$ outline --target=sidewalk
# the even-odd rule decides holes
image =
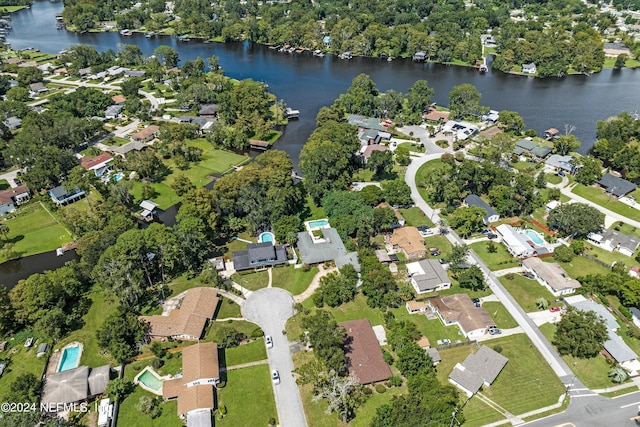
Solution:
[[[295,303],[300,303],[308,298],[312,296],[315,291],[319,286],[321,278],[333,272],[337,271],[337,267],[333,267],[325,269],[323,265],[318,265],[319,272],[315,275],[310,284],[306,290],[300,294],[294,297]]]

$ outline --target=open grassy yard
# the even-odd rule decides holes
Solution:
[[[265,269],[264,271],[253,272],[245,274],[236,273],[231,276],[232,280],[247,289],[254,291],[268,286],[268,273]]]
[[[575,278],[589,275],[604,274],[609,273],[609,269],[594,261],[582,256],[576,256],[569,262],[558,262],[553,257],[545,258],[542,261],[549,262],[556,262],[563,267],[570,277]]]
[[[416,183],[419,192],[421,196],[424,200],[429,200],[428,193],[425,188],[421,184],[426,182],[426,178],[431,171],[435,169],[440,169],[442,165],[442,161],[440,159],[436,159],[426,163],[419,168],[416,174]]]
[[[221,328],[226,327],[230,327],[244,334],[249,338],[254,330],[259,329],[259,326],[253,323],[247,321],[241,320],[242,321],[234,320],[226,320],[228,321],[211,322],[207,328],[205,335],[204,341],[217,341],[216,337],[217,333]]]
[[[449,339],[454,343],[465,340],[457,326],[445,326],[439,318],[437,318],[430,320],[424,315],[416,314],[409,314],[404,307],[390,310],[399,319],[408,320],[414,323],[423,336],[427,337],[433,347],[437,347],[437,341],[443,339]]]
[[[497,327],[504,329],[514,328],[518,326],[517,322],[513,318],[509,312],[506,309],[502,303],[498,302],[486,302],[481,305],[489,314],[493,319]]]
[[[317,206],[314,202],[311,196],[307,196],[304,209],[301,215],[301,218],[306,221],[309,220],[328,218],[322,206]]]
[[[285,289],[295,295],[297,295],[305,291],[311,283],[314,276],[318,273],[318,267],[312,267],[307,272],[300,268],[297,269],[289,265],[276,267],[272,271],[272,286]]]
[[[535,280],[528,279],[519,274],[514,274],[512,279],[509,279],[508,276],[503,276],[499,278],[501,282],[522,308],[527,312],[538,311],[534,301],[540,298],[544,298],[550,302],[556,298],[547,289]]]
[[[41,203],[33,203],[22,207],[17,211],[9,215],[11,217],[3,221],[9,228],[9,233],[3,241],[13,243],[13,258],[21,257],[53,250],[62,246],[62,244],[72,241],[72,236],[68,230],[51,214],[47,211]],[[0,256],[0,263],[9,259],[6,253]]]
[[[0,6],[0,12],[4,12],[11,13],[21,10],[27,7],[26,5],[12,6],[8,6],[4,5],[6,6]]]
[[[232,348],[224,349],[225,355],[226,366],[232,366],[267,359],[266,349],[263,337],[254,341],[240,345],[240,346]]]
[[[7,361],[7,366],[0,381],[0,398],[3,401],[10,401],[9,397],[10,391],[10,386],[17,377],[22,374],[29,373],[34,374],[36,378],[40,378],[43,372],[46,357],[36,358],[36,351],[39,341],[27,349],[23,345],[27,337],[22,335],[14,341],[10,343],[10,348],[0,354],[0,359]]]
[[[545,178],[548,183],[556,185],[561,183],[562,181],[562,177],[554,173],[546,173],[545,176]]]
[[[428,237],[424,239],[425,241],[425,245],[427,248],[436,247],[441,253],[441,255],[435,258],[440,258],[449,256],[451,252],[452,246],[448,239],[442,235],[434,235]]]
[[[259,365],[227,372],[227,385],[218,391],[218,405],[225,405],[228,412],[223,420],[216,420],[216,427],[228,426],[233,427],[241,427],[266,426],[271,418],[278,419],[268,365]]]
[[[152,419],[150,416],[139,411],[136,407],[141,397],[146,396],[153,398],[157,396],[156,395],[146,391],[140,387],[136,386],[133,393],[128,396],[121,404],[119,408],[118,421],[119,425],[129,426],[152,427],[179,427],[184,426],[177,413],[177,400],[169,401],[161,403],[162,411],[159,417]]]
[[[577,184],[572,190],[572,192],[605,208],[620,214],[626,217],[637,221],[640,220],[640,210],[634,208],[626,205],[605,193],[603,189],[590,186],[585,186],[581,184]]]
[[[486,263],[490,270],[495,271],[519,266],[520,264],[517,259],[510,254],[504,245],[499,242],[494,242],[496,253],[490,253],[487,246],[488,242],[483,241],[481,242],[476,242],[469,245],[472,250]]]
[[[501,414],[476,397],[469,400],[463,409],[463,413],[465,417],[465,421],[463,425],[466,427],[478,427],[482,426],[505,419],[505,417]]]
[[[425,225],[431,227],[435,224],[430,220],[419,207],[413,207],[406,209],[399,209],[400,212],[405,219],[406,225],[411,226],[418,226]]]
[[[623,254],[619,252],[611,252],[604,249],[598,247],[589,243],[585,243],[585,253],[594,257],[608,264],[609,265],[613,265],[614,262],[622,262],[626,267],[635,266],[640,266],[640,263],[633,258]]]
[[[220,302],[215,316],[217,319],[236,318],[242,317],[241,311],[239,306],[233,301],[229,299],[220,296]]]

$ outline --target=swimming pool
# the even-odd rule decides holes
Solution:
[[[270,232],[264,232],[259,235],[259,241],[262,242],[274,242],[275,238],[274,234]]]
[[[539,234],[536,232],[528,229],[524,231],[524,234],[534,243],[539,245],[543,245],[546,243],[543,238],[541,238]]]
[[[148,371],[143,372],[137,380],[142,383],[146,386],[154,390],[161,390],[163,381],[151,372],[152,371],[146,370]]]
[[[318,220],[313,220],[308,222],[308,227],[312,230],[320,228],[326,227],[330,224],[329,223],[327,219],[322,219]]]
[[[61,372],[76,368],[78,366],[80,355],[81,349],[79,345],[76,346],[68,347],[63,350],[63,351],[58,369],[58,372]]]
[[[116,182],[120,181],[123,178],[123,174],[119,172],[113,175],[113,180]]]

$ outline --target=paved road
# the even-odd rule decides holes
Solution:
[[[498,279],[472,249],[468,255],[483,271],[489,287],[512,315],[518,324],[531,340],[548,364],[565,385],[570,384],[574,379],[570,369],[524,311],[504,288]],[[419,194],[416,183],[416,175],[419,168],[428,161],[441,157],[441,153],[425,154],[420,159],[414,159],[407,169],[405,176],[405,180],[411,189],[411,196],[415,203],[434,223],[441,219]],[[454,244],[464,244],[463,240],[452,231],[448,231],[447,238]],[[584,387],[575,379],[575,386],[579,388]]]
[[[273,386],[280,425],[286,427],[303,427],[307,425],[299,390],[293,375],[293,363],[287,337],[282,334],[286,322],[294,313],[293,307],[294,301],[293,296],[284,289],[276,288],[264,288],[254,292],[248,296],[241,310],[244,318],[259,325],[266,335],[271,335],[274,344],[272,348],[267,350],[270,370],[275,369],[279,371],[281,383]]]

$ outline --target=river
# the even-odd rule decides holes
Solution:
[[[432,64],[420,64],[407,60],[384,61],[373,58],[355,58],[351,60],[341,60],[331,55],[319,58],[306,54],[284,54],[253,43],[203,43],[199,41],[179,42],[174,37],[154,37],[148,39],[139,34],[124,38],[117,32],[79,34],[56,29],[55,15],[63,10],[63,3],[43,0],[36,0],[31,8],[13,14],[12,29],[7,39],[14,49],[37,48],[44,52],[56,53],[75,44],[94,45],[98,50],[117,49],[124,43],[139,45],[144,54],[151,55],[154,49],[162,44],[171,46],[178,51],[182,60],[218,56],[220,64],[228,76],[239,79],[251,78],[269,84],[269,90],[291,107],[300,110],[300,119],[289,123],[274,147],[288,152],[297,167],[300,150],[315,126],[315,116],[320,107],[330,104],[349,87],[354,76],[365,72],[374,80],[381,91],[392,89],[404,92],[418,79],[426,79],[435,90],[435,101],[442,105],[448,104],[448,93],[454,85],[471,82],[483,94],[481,103],[496,110],[515,110],[524,118],[526,125],[540,133],[551,126],[563,130],[566,123],[575,126],[574,134],[583,142],[579,152],[586,153],[594,146],[596,122],[624,111],[635,112],[640,109],[640,69],[606,70],[591,76],[571,76],[560,79],[541,79],[510,75],[497,71],[481,74],[470,68]],[[56,268],[62,260],[50,255],[38,255],[0,265],[0,282],[11,287],[19,279],[33,272]],[[166,220],[172,222],[173,212],[168,212]]]

